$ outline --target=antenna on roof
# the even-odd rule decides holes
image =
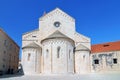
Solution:
[[[43,17],[44,16],[47,14],[45,10],[43,13]]]

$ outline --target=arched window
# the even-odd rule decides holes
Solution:
[[[57,58],[61,57],[60,56],[60,47],[61,46],[57,47]]]
[[[49,54],[49,50],[47,48],[46,53],[46,58],[47,58]]]
[[[28,53],[28,57],[27,60],[30,61],[30,57],[31,55],[32,54]]]
[[[70,60],[71,54],[71,50],[69,50],[69,56],[68,54],[69,58]]]
[[[83,55],[83,59],[85,59],[85,55]]]

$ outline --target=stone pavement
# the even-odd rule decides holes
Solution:
[[[120,73],[111,73],[109,74],[93,74],[79,75],[74,74],[76,75],[6,75],[1,77],[0,80],[120,80]]]

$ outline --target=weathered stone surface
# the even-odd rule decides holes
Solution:
[[[19,51],[20,47],[5,33],[1,28],[0,30],[0,75],[8,73],[8,74],[12,74],[17,72],[18,71],[19,57]]]
[[[75,20],[60,9],[56,8],[56,9],[47,14],[43,16],[39,19],[39,29],[23,34],[22,47],[23,47],[22,54],[22,61],[23,67],[25,74],[31,74],[35,73],[42,74],[64,74],[83,73],[87,73],[90,71],[89,66],[89,62],[90,44],[90,38],[84,36],[80,34],[75,31]],[[86,49],[83,49],[83,45],[84,47]]]

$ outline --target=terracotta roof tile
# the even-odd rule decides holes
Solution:
[[[91,46],[91,53],[94,54],[92,53],[105,52],[112,51],[116,51],[120,50],[120,41],[115,41],[117,42],[111,42],[100,44],[96,44]]]

